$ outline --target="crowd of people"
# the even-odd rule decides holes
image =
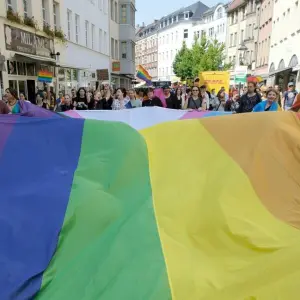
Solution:
[[[84,88],[72,89],[70,94],[64,94],[60,91],[57,98],[52,92],[43,91],[39,91],[36,95],[35,99],[30,101],[34,104],[45,109],[57,112],[64,112],[70,110],[120,110],[151,106],[165,107],[171,109],[224,111],[238,113],[286,110],[300,111],[300,96],[295,89],[295,84],[290,82],[286,91],[282,92],[278,86],[270,87],[260,86],[259,88],[255,82],[248,82],[247,87],[243,88],[242,92],[232,88],[228,94],[223,86],[219,91],[214,90],[208,91],[205,85],[201,86],[195,85],[192,87],[178,86],[172,89],[168,86],[158,89],[148,88],[147,90],[139,89],[141,90],[119,88],[113,91],[109,84],[105,84],[95,91],[91,91]],[[0,114],[15,114],[20,113],[20,101],[28,101],[22,93],[19,96],[15,90],[7,88],[3,100],[0,100]]]

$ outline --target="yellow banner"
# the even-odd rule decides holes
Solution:
[[[206,72],[200,72],[199,75],[200,82],[200,86],[205,85],[207,86],[208,91],[212,92],[210,91],[214,88],[217,94],[223,86],[228,94],[229,90],[230,80],[230,75],[228,71],[208,71]]]

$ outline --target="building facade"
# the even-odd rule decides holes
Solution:
[[[260,7],[261,6],[257,5],[256,0],[247,0],[246,3],[246,27],[245,32],[244,43],[247,49],[248,50],[245,50],[244,60],[244,64],[248,66],[249,73],[252,74],[255,69],[256,65],[256,59],[257,47],[259,27],[259,17]],[[242,40],[242,37],[240,37],[240,40]]]
[[[247,20],[246,22],[247,6],[247,2],[244,0],[233,0],[229,5],[227,11],[227,32],[226,43],[227,63],[232,63],[231,78],[231,84],[234,84],[234,73],[235,75],[234,68],[242,64],[247,63],[243,59],[244,54],[239,49],[244,43],[246,36],[246,28]]]
[[[264,78],[268,78],[268,66],[270,49],[273,18],[274,0],[261,0],[257,2],[258,10],[259,8],[258,15],[259,20],[258,23],[258,38],[257,45],[256,60],[256,64],[255,75],[260,76]]]
[[[64,50],[59,57],[59,63],[58,74],[59,90],[69,93],[72,88],[86,87],[87,88],[95,89],[98,85],[97,70],[110,69],[109,34],[109,13],[108,0],[101,1],[89,0],[65,0],[61,5],[61,26],[67,37],[67,42]]]
[[[153,80],[158,80],[158,32],[159,22],[155,20],[155,22],[146,26],[139,27],[136,36],[136,68],[141,65],[148,71],[151,76]]]
[[[51,73],[54,78],[50,86],[55,92],[56,86],[56,67],[59,61],[59,56],[63,54],[66,48],[64,41],[64,33],[61,29],[63,12],[62,1],[43,0],[39,1],[27,0],[0,0],[0,77],[1,95],[4,89],[10,87],[16,89],[18,93],[22,93],[30,100],[34,100],[36,91],[45,87],[44,83],[39,81],[38,73],[42,71],[47,71]]]
[[[110,0],[110,54],[111,58],[110,67],[111,81],[114,87],[123,87],[127,88],[131,87],[131,83],[134,78],[135,72],[135,15],[136,11],[135,4],[135,0]]]
[[[296,0],[286,1],[282,0],[274,1],[274,8],[272,28],[271,43],[269,59],[269,72],[270,76],[268,84],[279,84],[284,90],[287,86],[288,82],[293,81],[295,82],[298,90],[300,89],[299,62],[300,56],[299,52],[300,46],[300,22],[298,22],[300,11],[300,2]]]
[[[194,38],[200,38],[204,35],[209,38],[213,39],[217,39],[219,42],[224,43],[226,42],[227,18],[227,12],[226,14],[227,5],[220,3],[203,13],[202,20],[194,23],[192,29],[193,35],[191,35],[191,41],[188,43],[190,44],[194,42]]]
[[[160,19],[159,23],[158,38],[158,80],[178,81],[180,79],[176,77],[173,71],[173,65],[174,59],[178,51],[181,49],[183,42],[186,42],[188,46],[191,46],[194,34],[192,30],[194,23],[201,20],[204,12],[210,9],[200,1],[194,4],[176,11]]]

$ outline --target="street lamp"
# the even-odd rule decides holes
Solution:
[[[243,41],[238,49],[238,51],[240,51],[239,59],[240,61],[240,65],[242,66],[246,64],[246,53],[248,49],[244,42]]]

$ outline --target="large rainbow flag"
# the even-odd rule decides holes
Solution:
[[[0,299],[77,300],[239,300],[298,300],[300,291],[300,171],[300,122],[296,114],[287,112],[261,113],[174,121],[163,123],[138,131],[124,123],[70,118],[37,118],[0,116]]]

